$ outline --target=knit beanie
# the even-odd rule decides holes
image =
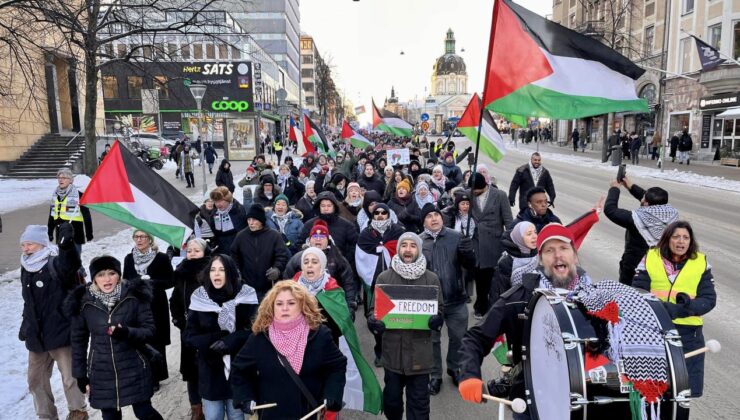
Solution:
[[[471,202],[471,198],[470,195],[463,191],[462,191],[455,193],[454,198],[455,208],[459,208],[459,204],[464,201]]]
[[[441,211],[437,208],[435,204],[431,203],[426,203],[423,207],[421,211],[421,222],[423,223],[428,214],[435,212],[440,214],[440,216],[442,215]]]
[[[398,183],[396,187],[396,191],[397,191],[402,188],[403,188],[408,192],[412,191],[411,190],[411,186],[410,182],[406,179],[403,179],[402,181]]]
[[[308,168],[304,168],[306,167],[299,169],[298,172],[299,176],[301,174],[303,174],[303,176],[308,176]]]
[[[289,200],[287,196],[281,193],[275,198],[273,204],[276,204],[279,200],[285,201],[286,205],[288,205],[289,207],[290,203]]]
[[[390,213],[391,211],[388,205],[384,203],[381,202],[376,204],[373,210],[373,212],[379,209],[381,209],[385,210],[388,214],[390,217]],[[371,214],[370,217],[372,221],[374,215]]]
[[[89,271],[91,278],[95,278],[96,274],[103,270],[109,269],[115,271],[121,277],[121,265],[119,261],[115,258],[109,255],[103,255],[98,257],[93,258],[90,262]]]
[[[313,255],[317,256],[320,262],[321,267],[322,271],[326,271],[327,261],[327,257],[323,251],[316,247],[310,247],[303,250],[301,257],[301,266],[303,266],[303,262],[304,258],[308,255]]]
[[[422,253],[422,241],[420,237],[416,234],[412,232],[406,232],[399,237],[397,244],[397,254],[400,254],[401,245],[404,240],[412,240],[416,243],[418,250],[420,256]]]
[[[359,184],[356,182],[351,182],[347,187],[347,195],[349,195],[349,193],[352,189],[356,189],[355,188],[361,192],[361,188]]]
[[[266,215],[264,207],[260,204],[256,203],[251,205],[247,214],[247,219],[253,218],[259,221],[264,225],[266,222]]]
[[[47,226],[41,225],[28,225],[25,229],[20,238],[20,243],[26,242],[30,242],[42,245],[46,247],[50,246],[49,239],[48,230]]]
[[[317,219],[314,223],[310,231],[309,236],[310,237],[311,237],[316,234],[327,235],[325,236],[330,236],[330,232],[329,231],[328,226],[325,221],[321,220],[322,219]]]

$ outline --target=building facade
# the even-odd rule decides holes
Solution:
[[[300,40],[301,70],[301,87],[303,95],[303,110],[313,116],[318,115],[318,110],[316,94],[316,66],[320,59],[320,55],[312,37],[302,33]]]
[[[465,63],[463,59],[456,52],[454,33],[452,29],[448,29],[444,43],[445,47],[445,53],[437,59],[434,65],[431,80],[431,96],[467,94],[467,75]]]

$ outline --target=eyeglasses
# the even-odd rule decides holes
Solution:
[[[135,235],[133,236],[134,240],[140,240],[146,239],[150,238],[146,235]]]
[[[388,213],[387,211],[383,210],[377,210],[373,212],[373,215],[387,215]]]
[[[315,234],[311,236],[313,237],[311,238],[316,239],[324,239],[328,237],[327,235],[321,234]]]

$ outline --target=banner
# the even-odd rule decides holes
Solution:
[[[398,285],[375,285],[375,302],[374,315],[376,319],[384,322],[387,329],[407,329],[428,330],[428,319],[438,313],[438,300],[439,288],[434,286]]]

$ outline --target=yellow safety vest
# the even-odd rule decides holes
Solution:
[[[79,197],[74,197],[71,201],[69,196],[66,197],[60,202],[58,196],[56,196],[51,206],[51,216],[54,220],[59,219],[67,221],[74,221],[83,222],[83,217],[81,211],[80,212]]]
[[[645,265],[651,281],[651,291],[656,297],[665,302],[676,303],[676,294],[684,292],[692,299],[696,297],[697,291],[701,278],[707,267],[706,258],[704,254],[697,252],[697,257],[687,260],[685,264],[675,279],[674,283],[671,283],[666,272],[660,252],[658,248],[651,248],[647,253]],[[697,326],[703,325],[703,320],[701,316],[690,316],[688,317],[673,319],[674,324],[680,325]]]
[[[283,147],[281,143],[278,141],[274,141],[273,144],[274,151],[282,151]]]

